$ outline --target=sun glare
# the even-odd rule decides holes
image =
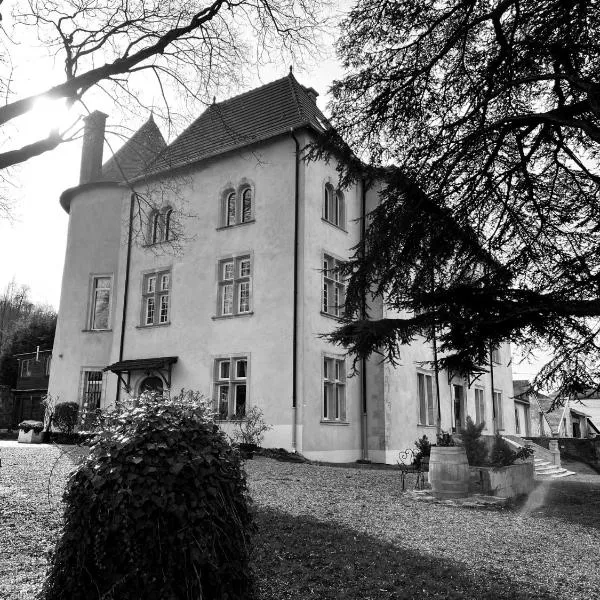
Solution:
[[[64,99],[53,99],[41,98],[35,101],[33,108],[29,116],[29,128],[39,135],[46,135],[52,130],[57,129],[62,130],[70,125],[71,119]]]

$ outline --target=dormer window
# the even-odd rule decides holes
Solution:
[[[344,196],[339,190],[335,190],[332,185],[328,183],[325,185],[323,203],[323,219],[333,225],[345,229],[345,207]]]

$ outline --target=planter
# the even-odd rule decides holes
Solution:
[[[27,432],[26,430],[19,428],[18,443],[34,444],[43,443],[44,433],[43,431],[36,432],[33,427],[34,423],[37,425],[37,422],[23,422],[29,426]]]
[[[429,465],[429,482],[432,487],[433,494],[436,498],[441,499],[458,498],[467,497],[469,493],[469,467],[466,455],[466,450],[462,447],[444,447],[433,446],[431,450]]]
[[[506,498],[513,498],[521,495],[528,494],[533,490],[534,484],[534,466],[532,462],[526,462],[498,468],[488,467],[471,467],[470,470],[472,475],[471,484],[471,490],[476,493],[496,496]]]

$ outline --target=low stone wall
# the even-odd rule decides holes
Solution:
[[[488,467],[470,467],[470,492],[496,496],[506,498],[511,498],[525,494],[529,494],[533,490],[534,484],[534,467],[532,462],[524,462],[505,467],[498,468]]]
[[[586,463],[600,473],[600,436],[592,439],[570,438],[558,438],[558,444],[562,455],[566,457],[581,461]]]

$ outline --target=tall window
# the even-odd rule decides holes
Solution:
[[[222,212],[222,225],[227,227],[243,223],[247,223],[253,221],[253,193],[251,188],[247,187],[241,189],[238,194],[234,191],[230,191],[226,193],[223,199]]]
[[[346,385],[345,360],[331,357],[324,357],[323,364],[323,398],[322,417],[324,421],[346,421]]]
[[[92,410],[100,408],[101,396],[102,396],[103,374],[101,370],[85,370],[83,373],[82,406],[85,408]]]
[[[110,306],[111,294],[111,288],[112,280],[110,276],[96,276],[92,278],[92,290],[90,322],[90,329],[95,330],[104,330],[109,329]]]
[[[518,408],[516,407],[514,408],[515,418],[515,430],[517,434],[520,434],[520,422]]]
[[[419,405],[419,424],[424,425],[435,425],[435,402],[433,390],[433,379],[431,375],[417,373]]]
[[[501,362],[501,355],[499,346],[495,346],[492,350],[491,354],[492,362],[496,364],[500,364]]]
[[[324,189],[323,208],[323,219],[341,228],[345,228],[345,204],[343,194],[339,191],[334,189],[330,184],[326,184]]]
[[[238,356],[236,357],[215,360],[214,372],[215,408],[219,418],[223,420],[228,419],[237,419],[242,418],[246,415],[248,375],[248,360],[247,356]]]
[[[170,277],[170,271],[160,271],[144,275],[143,282],[142,307],[142,326],[148,326],[169,323]]]
[[[149,243],[154,244],[171,240],[172,236],[171,225],[172,227],[172,215],[173,211],[171,207],[167,206],[159,210],[152,211],[149,222]]]
[[[498,429],[504,429],[503,421],[502,400],[502,393],[498,391],[493,391],[493,397],[494,407]]]
[[[20,377],[24,378],[31,377],[32,375],[32,369],[33,359],[23,359],[21,360],[20,371]]]
[[[475,402],[476,420],[476,424],[480,424],[485,422],[485,411],[484,390],[480,388],[475,388]]]
[[[328,255],[323,255],[322,296],[322,312],[337,317],[343,315],[343,306],[345,302],[345,283],[339,268],[344,264]]]
[[[230,258],[220,261],[218,265],[219,278],[218,287],[218,316],[232,316],[251,312],[252,274],[252,261],[249,255]]]

